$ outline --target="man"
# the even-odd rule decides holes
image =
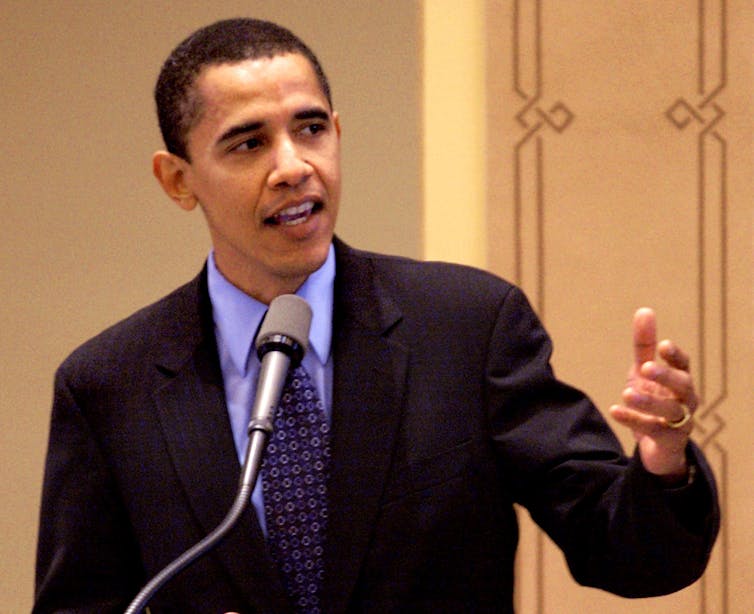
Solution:
[[[194,32],[165,61],[155,92],[166,150],[154,154],[153,171],[168,195],[183,209],[202,208],[214,246],[204,270],[193,281],[84,344],[65,361],[57,375],[41,515],[35,612],[121,612],[148,579],[216,526],[233,502],[259,363],[250,346],[267,304],[282,293],[298,293],[314,306],[311,348],[303,360],[325,413],[328,464],[306,466],[307,477],[327,483],[323,550],[305,563],[322,566],[323,585],[290,579],[279,539],[279,518],[270,505],[279,492],[258,483],[249,512],[218,548],[171,580],[152,600],[151,612],[511,612],[517,528],[512,503],[521,502],[561,548],[577,581],[628,596],[658,595],[683,588],[702,574],[717,531],[719,515],[712,475],[698,449],[689,440],[696,400],[686,355],[671,342],[656,343],[654,314],[640,309],[634,322],[635,360],[621,404],[611,414],[637,436],[637,452],[629,459],[589,399],[555,379],[549,366],[550,341],[519,289],[486,273],[454,265],[421,263],[357,251],[333,237],[340,193],[339,118],[332,108],[326,77],[311,51],[288,31],[267,22],[231,19]]]

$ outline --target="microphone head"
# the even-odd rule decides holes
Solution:
[[[255,341],[255,346],[260,359],[268,352],[272,350],[282,351],[288,355],[294,365],[298,364],[307,350],[312,314],[311,308],[305,300],[295,295],[287,294],[278,296],[271,302],[268,310],[261,324],[260,329]]]

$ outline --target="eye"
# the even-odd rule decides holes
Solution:
[[[302,132],[309,135],[313,136],[325,131],[326,131],[327,127],[326,123],[320,122],[314,122],[303,127]]]
[[[258,149],[262,144],[262,140],[258,137],[251,137],[235,145],[231,149],[231,151],[236,152],[252,151]]]

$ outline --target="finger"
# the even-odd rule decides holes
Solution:
[[[672,397],[679,402],[687,405],[693,413],[698,404],[698,399],[694,389],[693,380],[688,371],[675,368],[653,361],[649,361],[640,367],[639,374],[642,378],[656,384],[664,389],[664,394],[655,395],[661,397],[668,396]],[[644,386],[640,392],[652,391],[652,387]],[[642,380],[636,380],[636,384],[639,388]]]
[[[661,438],[666,442],[676,442],[677,447],[682,447],[693,429],[693,420],[678,429],[669,429],[664,418],[629,407],[618,405],[614,405],[609,408],[610,415],[620,424],[631,429],[637,438],[644,435],[656,438]]]
[[[658,430],[664,426],[662,419],[658,416],[644,412],[633,407],[622,405],[614,405],[609,408],[610,414],[620,423],[632,429],[640,431],[644,434]]]
[[[653,310],[649,308],[640,308],[635,312],[633,322],[633,340],[635,365],[639,368],[643,363],[654,359],[656,347],[656,318]]]
[[[688,355],[680,348],[670,340],[664,340],[658,344],[658,351],[663,360],[665,360],[670,366],[683,371],[690,371],[690,360]]]
[[[632,387],[627,387],[622,394],[622,398],[624,403],[627,408],[646,414],[659,417],[672,422],[678,421],[683,418],[686,412],[683,402],[676,398],[671,396],[660,396],[649,394]]]

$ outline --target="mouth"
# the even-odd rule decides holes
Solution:
[[[295,226],[305,222],[315,213],[322,209],[322,203],[317,201],[307,201],[284,209],[275,215],[270,217],[265,220],[265,224],[276,226]]]

